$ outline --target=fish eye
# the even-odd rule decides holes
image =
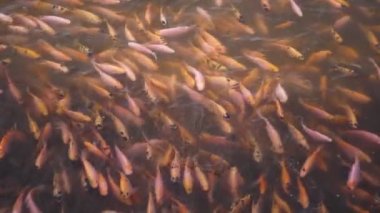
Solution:
[[[171,124],[170,127],[170,129],[175,130],[177,129],[177,125],[175,124]]]
[[[269,6],[266,4],[262,4],[263,9],[267,12],[270,11]]]
[[[167,23],[165,20],[161,20],[161,24],[165,26]]]
[[[103,127],[104,126],[100,124],[96,124],[96,128],[98,129],[102,129]]]
[[[230,119],[230,117],[229,113],[225,113],[223,116],[223,118],[228,119]]]
[[[238,18],[239,22],[244,23],[245,21],[245,19],[241,14]]]
[[[92,57],[94,54],[94,52],[90,50],[87,52],[87,56],[90,57]]]

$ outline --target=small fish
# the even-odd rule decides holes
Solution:
[[[33,197],[33,196],[37,191],[40,188],[36,187],[34,188],[33,188],[26,194],[25,199],[25,203],[27,207],[31,213],[43,213],[43,212],[36,203]]]
[[[8,87],[10,93],[13,99],[20,105],[22,105],[24,102],[23,96],[21,92],[17,86],[15,84],[9,75],[8,70],[4,70],[4,72]]]
[[[311,149],[310,148],[310,146],[301,131],[298,130],[295,126],[290,123],[286,122],[289,131],[293,139],[299,144],[307,150]]]
[[[332,52],[329,50],[322,50],[315,52],[310,55],[306,61],[306,65],[315,65],[320,63],[327,59],[328,57],[332,55]]]
[[[124,28],[124,33],[125,37],[127,40],[128,41],[136,41],[136,39],[134,35],[132,33],[128,27],[127,23],[125,23]]]
[[[184,170],[183,173],[183,186],[187,194],[191,194],[193,192],[194,180],[192,173],[191,166],[190,164],[192,164],[191,159],[190,157],[187,157],[185,164]]]
[[[205,191],[209,191],[210,188],[209,183],[209,182],[206,175],[205,174],[199,166],[198,163],[195,163],[194,168],[195,177],[196,177],[200,185],[202,190]]]
[[[152,2],[148,2],[146,6],[144,17],[145,20],[148,25],[151,25],[153,17],[153,10],[154,6]]]
[[[155,179],[154,182],[154,189],[156,201],[158,205],[161,205],[163,203],[164,193],[164,185],[163,178],[161,174],[160,168],[157,166]]]
[[[358,157],[355,157],[355,160],[353,164],[349,173],[348,179],[347,181],[347,185],[350,190],[354,190],[358,184],[360,180],[360,162]]]
[[[279,43],[273,43],[268,45],[271,46],[279,50],[284,52],[292,58],[294,58],[298,60],[303,61],[304,59],[304,57],[302,53],[293,47],[291,46]]]
[[[145,54],[150,55],[157,61],[157,57],[156,53],[155,53],[150,49],[146,47],[142,44],[136,42],[130,41],[129,43],[128,41],[128,46],[135,50]]]
[[[280,83],[278,83],[276,87],[274,93],[275,91],[275,95],[278,100],[282,103],[286,103],[288,99],[288,95],[286,91]]]
[[[310,203],[308,194],[306,189],[302,181],[298,176],[297,178],[298,195],[298,201],[304,209],[308,208]]]
[[[84,171],[91,187],[95,189],[96,188],[98,188],[98,173],[92,164],[85,158],[83,153],[82,152],[81,159],[81,163],[82,161]]]
[[[12,47],[16,52],[17,53],[25,57],[32,59],[37,59],[41,57],[41,55],[37,52],[33,50],[28,48],[15,45],[12,45]]]
[[[57,25],[69,25],[71,24],[71,20],[63,17],[51,15],[47,15],[39,17],[39,19],[50,24]]]
[[[357,103],[364,104],[371,102],[372,98],[363,93],[340,86],[337,86],[336,89],[338,91],[343,95],[349,99],[350,100]]]
[[[311,138],[316,141],[321,142],[326,142],[330,143],[334,140],[328,136],[317,131],[308,127],[301,121],[301,125],[306,134]]]
[[[40,38],[37,42],[38,47],[44,52],[47,54],[48,54],[54,58],[55,59],[59,61],[68,62],[66,61],[71,61],[72,59],[71,57],[60,51],[54,47],[46,41],[41,39]]]
[[[9,24],[13,23],[13,18],[10,16],[6,14],[2,13],[0,13],[0,22],[4,24]]]
[[[175,149],[174,152],[174,157],[172,161],[171,162],[170,167],[170,171],[171,181],[174,182],[178,182],[180,178],[181,168],[181,157],[179,151]]]
[[[128,179],[126,175],[120,172],[119,175],[120,175],[120,179],[119,184],[121,196],[128,198],[133,194],[134,190],[134,189],[129,179]]]
[[[152,192],[149,192],[148,199],[148,201],[146,213],[156,213],[156,207],[153,194]]]
[[[359,139],[362,141],[364,141],[375,144],[380,144],[380,136],[371,132],[364,130],[346,130],[344,133],[345,136],[350,137],[357,139]]]
[[[204,90],[205,86],[205,79],[203,75],[200,71],[193,67],[189,65],[185,65],[188,71],[193,75],[194,75],[195,82],[196,88],[197,86],[198,91],[200,91]]]
[[[334,40],[338,43],[342,43],[343,41],[343,39],[337,31],[336,32],[334,28],[331,28],[330,31],[330,33]]]
[[[111,114],[108,115],[110,116],[114,126],[117,133],[123,140],[128,141],[130,140],[129,134],[127,128],[121,120],[117,117]]]
[[[108,184],[106,179],[104,175],[100,172],[98,174],[98,184],[99,188],[98,186],[99,194],[102,196],[107,196],[108,194]]]
[[[303,164],[301,169],[300,172],[300,177],[304,177],[313,169],[316,164],[317,159],[320,154],[321,151],[323,147],[322,146],[318,146],[307,158]]]
[[[122,89],[124,88],[121,82],[119,81],[115,78],[110,75],[107,74],[99,70],[100,71],[97,71],[100,77],[100,78],[104,84],[111,88],[118,89]]]
[[[71,10],[70,9],[71,14],[77,19],[84,22],[91,24],[98,25],[102,23],[102,19],[100,17],[93,13],[82,9],[75,8]]]
[[[271,6],[269,2],[269,0],[260,0],[260,4],[264,11],[268,12],[271,11]]]
[[[133,172],[133,166],[132,164],[125,154],[119,149],[117,145],[114,146],[115,156],[116,158],[119,164],[119,165],[124,173],[124,174],[129,175],[131,175]]]
[[[248,59],[255,64],[260,68],[266,71],[273,72],[279,72],[279,68],[275,65],[271,63],[267,60],[265,58],[262,54],[255,51],[249,50],[243,50],[243,55]]]
[[[35,140],[39,140],[38,139],[40,136],[40,129],[37,123],[31,116],[29,112],[27,112],[26,115],[28,122],[29,129],[31,133],[32,133]]]
[[[107,27],[108,33],[112,41],[116,41],[117,39],[117,33],[113,26],[107,21],[105,22]]]
[[[301,106],[308,112],[314,115],[318,118],[325,120],[332,120],[334,116],[328,112],[322,109],[311,104],[305,102],[301,99],[298,100]]]
[[[163,7],[160,7],[160,21],[161,25],[166,26],[168,23],[166,17],[164,13]]]
[[[192,26],[180,26],[163,29],[159,30],[158,33],[161,36],[169,38],[174,38],[183,36],[189,33],[195,29],[195,25],[190,25]]]
[[[288,194],[290,194],[289,188],[291,184],[291,178],[287,168],[284,160],[282,160],[281,162],[280,160],[281,176],[281,184],[284,191]]]
[[[35,107],[36,111],[40,114],[44,116],[47,116],[49,114],[48,109],[46,105],[43,100],[34,94],[30,91],[29,86],[26,90],[27,94],[32,97],[32,101]]]
[[[296,0],[289,0],[291,7],[293,11],[297,16],[302,17],[303,15],[303,14],[302,10],[299,6],[295,1]]]
[[[269,120],[262,115],[260,114],[262,113],[258,112],[258,116],[265,122],[266,130],[267,134],[269,138],[272,143],[274,153],[281,154],[284,152],[284,149],[282,141],[280,136],[278,132],[274,127],[269,121]]]
[[[39,152],[35,160],[35,167],[36,165],[37,169],[41,169],[43,167],[47,160],[47,150],[48,152],[47,148],[47,144],[45,142],[42,146],[42,147]]]

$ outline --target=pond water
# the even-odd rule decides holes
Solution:
[[[155,1],[133,0],[55,0],[47,1],[25,0],[1,0],[0,5],[0,180],[0,212],[272,212],[380,212],[380,116],[378,112],[380,103],[380,1],[358,0],[211,0],[203,1],[167,0]]]

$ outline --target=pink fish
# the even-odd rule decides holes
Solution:
[[[347,182],[347,185],[350,190],[354,190],[358,184],[360,180],[360,162],[358,157],[355,157],[355,160],[352,166],[351,165],[351,170],[350,170]]]
[[[160,205],[163,203],[164,193],[164,186],[163,179],[161,174],[160,169],[161,168],[157,167],[156,178],[155,176],[154,190],[157,204]]]
[[[316,141],[321,142],[331,142],[333,141],[332,138],[328,137],[328,136],[321,133],[306,126],[302,120],[301,125],[306,134],[311,138]]]
[[[38,189],[36,188],[32,188],[34,189],[31,189],[28,193],[25,198],[26,205],[28,208],[30,213],[41,213],[43,212],[37,205],[33,198],[33,196],[34,192]]]
[[[136,42],[130,41],[128,42],[128,46],[135,50],[145,54],[150,55],[157,61],[157,57],[156,53],[155,53],[150,49],[142,44]]]
[[[11,24],[13,22],[13,18],[10,16],[3,13],[0,13],[0,22],[6,24]]]
[[[186,65],[186,67],[189,73],[190,72],[193,76],[194,74],[195,83],[198,90],[199,91],[200,91],[204,90],[205,86],[205,80],[204,76],[200,71],[193,67],[189,65]]]
[[[345,135],[351,138],[359,139],[363,141],[366,141],[370,143],[379,144],[380,146],[380,137],[377,135],[373,133],[363,130],[348,130],[344,132]]]
[[[145,46],[153,51],[162,53],[171,54],[175,53],[175,50],[171,48],[165,44],[150,44],[148,43],[143,45]]]
[[[263,116],[260,112],[258,112],[258,116],[265,122],[267,134],[272,143],[274,152],[280,154],[284,152],[284,149],[281,138],[279,134],[272,124],[270,123],[268,119]]]
[[[180,26],[169,28],[159,30],[158,34],[161,36],[165,37],[172,38],[183,36],[187,34],[195,29],[195,25],[190,25],[192,26]]]
[[[297,3],[296,4],[295,0],[289,0],[291,7],[293,11],[297,16],[302,17],[303,15],[303,13],[301,9]]]
[[[115,156],[123,172],[127,175],[129,175],[133,173],[133,168],[132,164],[124,153],[119,149],[117,145],[114,146]]]
[[[72,20],[58,16],[48,15],[44,16],[41,16],[39,19],[50,24],[57,25],[68,25],[72,22],[70,21]]]
[[[122,89],[123,87],[123,85],[115,78],[110,75],[109,75],[105,73],[100,70],[97,70],[98,73],[103,83],[109,87],[116,89]]]

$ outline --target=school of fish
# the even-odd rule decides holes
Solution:
[[[24,213],[62,212],[181,212],[234,212],[290,212],[380,212],[380,118],[377,114],[380,104],[380,0],[206,0],[174,1],[108,0],[2,0],[0,7],[0,212]]]

